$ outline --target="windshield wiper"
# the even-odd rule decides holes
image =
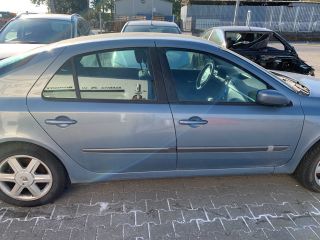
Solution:
[[[285,82],[297,92],[298,94],[307,95],[307,96],[310,95],[310,90],[305,86],[298,81],[296,81],[288,77],[279,74],[275,74],[279,77],[279,79]]]

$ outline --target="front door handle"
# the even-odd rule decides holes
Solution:
[[[65,116],[59,116],[54,119],[46,119],[45,122],[46,124],[51,125],[55,125],[62,128],[68,127],[70,125],[78,123],[76,122],[78,121],[69,118]]]
[[[179,124],[182,125],[188,125],[192,127],[197,127],[199,125],[204,125],[208,123],[208,121],[206,120],[204,120],[197,116],[193,116],[188,119],[183,119],[179,121]]]

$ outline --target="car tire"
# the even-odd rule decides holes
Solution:
[[[54,155],[42,148],[32,144],[16,143],[11,144],[5,144],[0,146],[0,199],[10,204],[11,204],[23,207],[29,207],[41,205],[49,203],[61,195],[68,183],[66,171],[62,164]]]
[[[296,176],[303,186],[311,190],[316,192],[320,192],[320,144],[317,144],[317,145],[310,149],[305,155],[298,166],[295,172]],[[316,171],[317,169],[318,167],[318,171]]]

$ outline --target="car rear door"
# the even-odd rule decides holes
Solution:
[[[137,47],[115,48],[117,43],[111,43],[114,47],[91,52],[88,45],[88,52],[83,52],[79,55],[72,54],[66,50],[46,71],[31,91],[27,99],[28,106],[32,115],[53,140],[57,142],[64,151],[82,166],[91,171],[106,173],[118,173],[172,170],[176,168],[176,140],[172,116],[164,91],[164,87],[159,76],[159,65],[154,55],[154,42],[145,47],[140,41]]]
[[[162,48],[161,56],[163,69],[170,69],[164,72],[166,81],[166,86],[170,95],[170,105],[174,120],[177,135],[178,169],[210,169],[256,167],[270,167],[283,164],[290,160],[294,152],[302,130],[303,122],[303,114],[299,100],[293,98],[291,107],[274,107],[258,105],[254,100],[258,90],[273,88],[270,85],[235,63],[212,54],[215,49],[210,53],[201,51],[209,46],[198,46],[186,46],[182,49],[178,48],[173,44],[158,41],[157,46]],[[212,77],[203,87],[199,87],[196,81],[204,67],[213,65]],[[205,77],[209,74],[203,74],[199,82],[205,82]],[[241,59],[233,55],[236,61],[241,63]]]

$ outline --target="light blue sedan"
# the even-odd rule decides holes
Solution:
[[[289,76],[282,73],[273,74],[238,55],[199,38],[170,34],[123,33],[84,37],[65,41],[0,61],[0,199],[19,206],[33,206],[49,203],[60,195],[69,183],[85,183],[117,179],[242,174],[295,173],[303,185],[314,191],[320,191],[320,81],[304,75],[300,82],[294,79],[300,75]]]

